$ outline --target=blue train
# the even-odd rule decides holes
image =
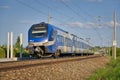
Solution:
[[[33,24],[29,30],[28,33],[28,46],[30,55],[40,57],[48,55],[53,55],[51,56],[57,57],[62,54],[73,54],[71,55],[80,54],[88,54],[86,53],[93,54],[90,50],[91,46],[86,42],[80,38],[61,29],[50,24],[42,22],[42,23],[37,24]]]

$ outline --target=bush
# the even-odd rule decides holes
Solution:
[[[7,54],[7,48],[5,47],[0,46],[0,58],[6,58]],[[18,48],[14,48],[13,53],[14,58],[15,57],[19,57],[20,53],[20,50]],[[25,57],[29,57],[29,56],[28,52],[24,49],[23,48],[22,56]]]
[[[120,48],[117,48],[116,51],[116,55],[119,56],[120,56]]]
[[[14,56],[16,57],[20,57],[20,50],[17,48],[15,48],[14,51]],[[22,56],[25,57],[29,57],[29,56],[28,52],[24,49],[22,51]]]
[[[6,52],[4,48],[0,47],[0,58],[5,58],[6,56]]]
[[[116,48],[116,56],[119,57],[120,55],[120,48]],[[110,50],[110,54],[112,55],[112,47]]]

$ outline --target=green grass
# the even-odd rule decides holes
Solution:
[[[105,67],[107,68],[103,68],[99,69],[93,73],[94,74],[90,76],[87,80],[120,80],[120,57],[116,57],[118,58],[115,60],[111,59],[111,62]]]

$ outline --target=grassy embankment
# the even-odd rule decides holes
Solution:
[[[110,62],[105,68],[101,68],[94,72],[88,79],[89,80],[120,80],[120,48],[117,48],[117,58],[115,61],[112,57],[110,61]]]

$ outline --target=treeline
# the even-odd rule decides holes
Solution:
[[[97,46],[93,47],[94,52],[99,51],[104,54],[108,54],[108,55],[112,56],[112,54],[113,48],[111,47],[104,47]],[[116,56],[120,56],[120,48],[117,47],[116,50]]]

